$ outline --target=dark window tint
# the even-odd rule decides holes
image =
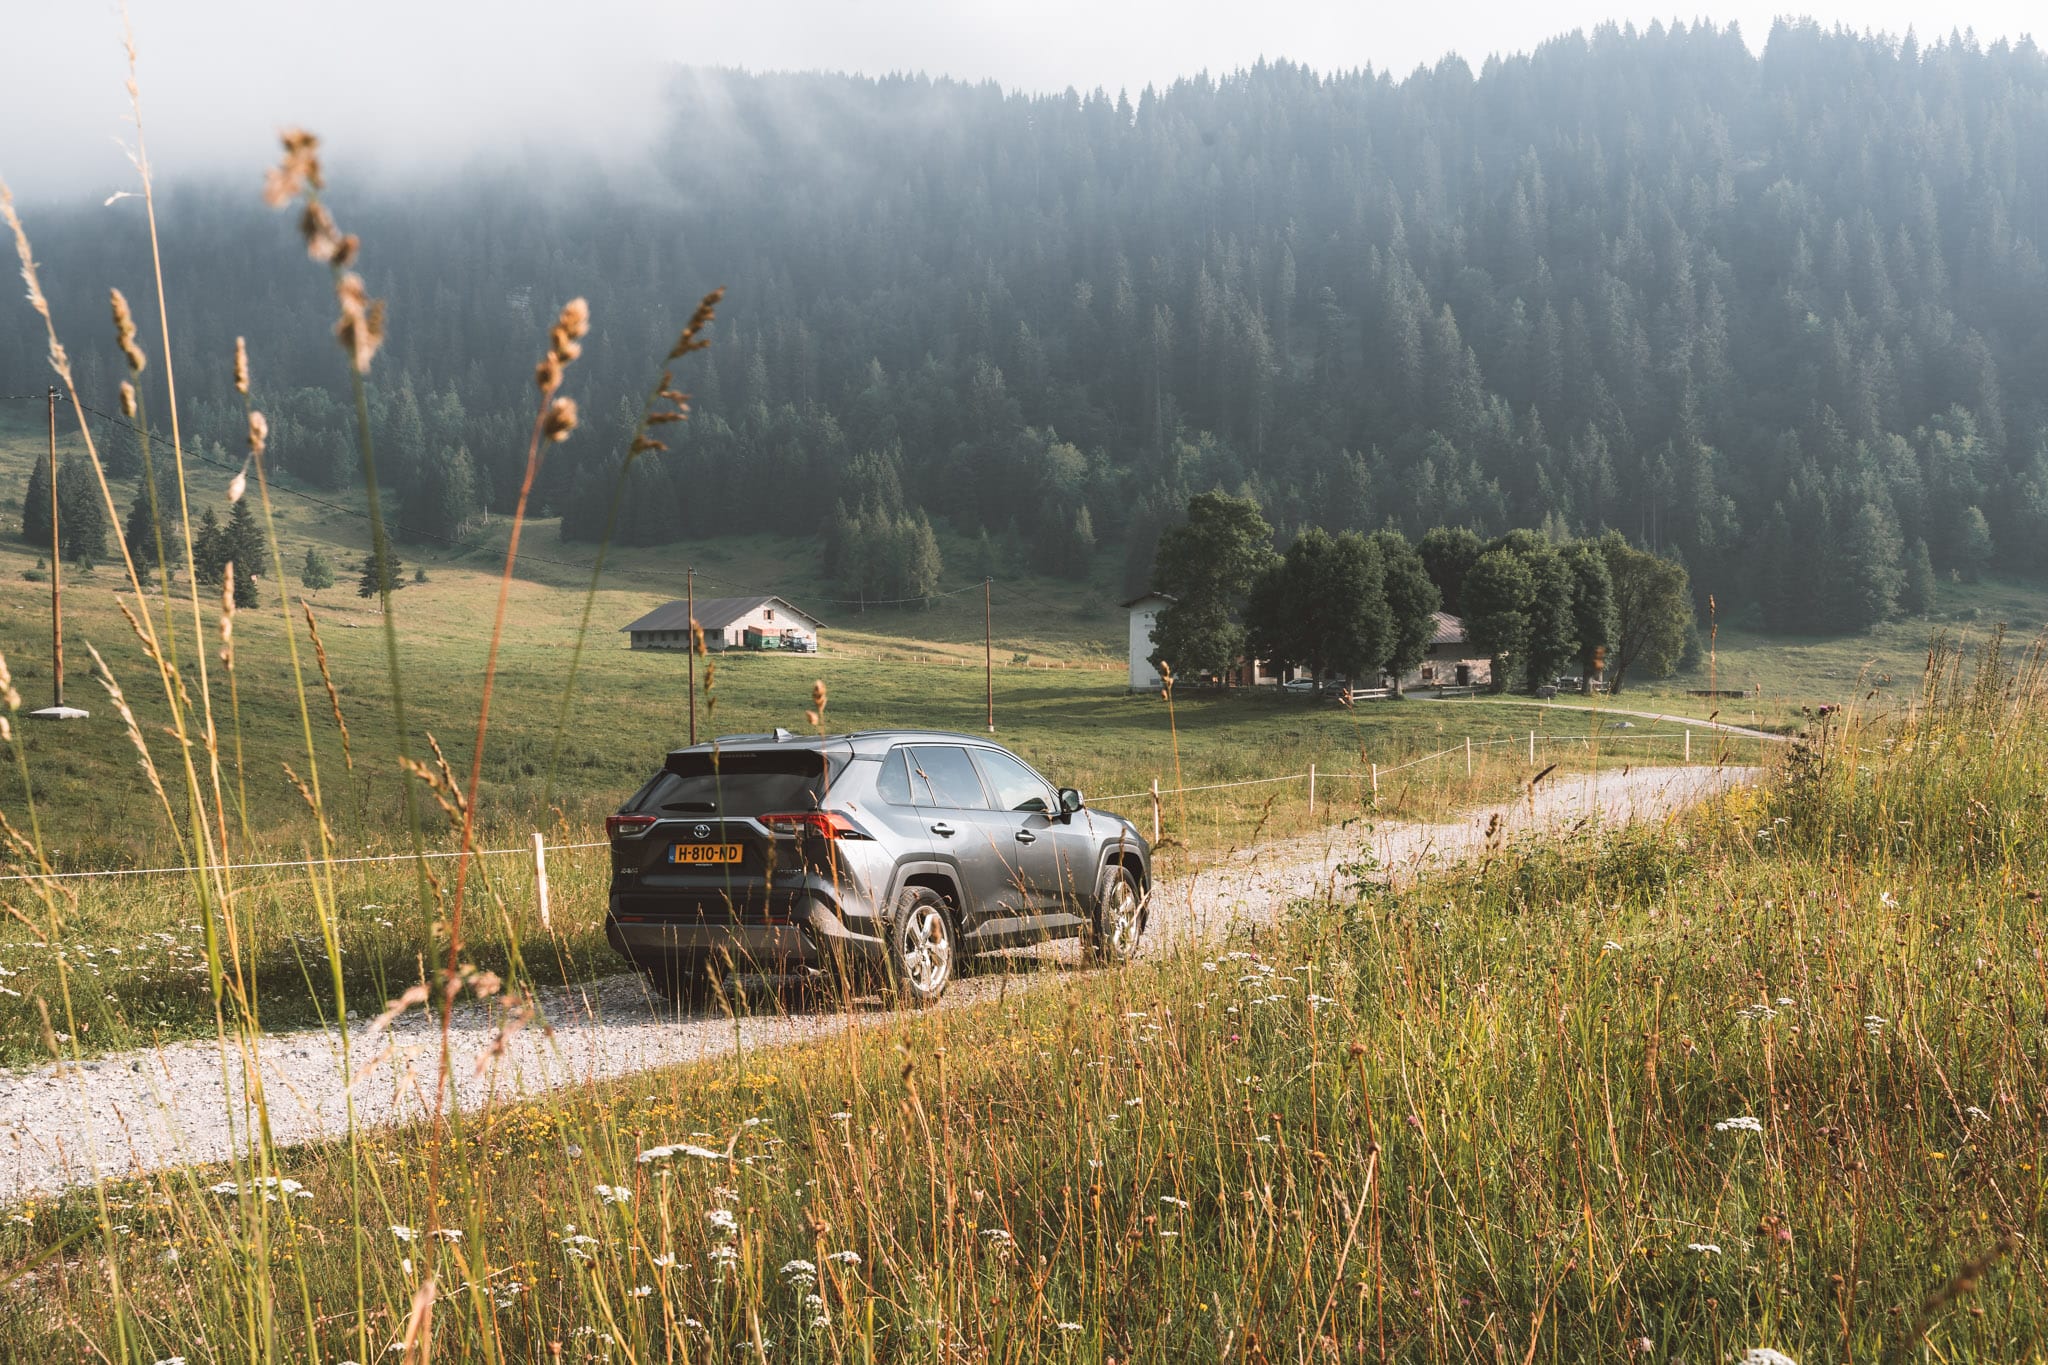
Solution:
[[[881,771],[877,783],[877,792],[881,799],[891,804],[907,806],[913,804],[905,749],[900,747],[891,750],[880,762]]]
[[[975,768],[965,749],[957,746],[919,746],[910,750],[912,765],[912,783],[916,804],[955,808],[984,809],[988,803]]]
[[[848,756],[832,754],[828,773],[825,759],[815,750],[760,751],[740,750],[714,754],[692,754],[670,759],[670,766],[641,792],[631,809],[650,814],[748,816],[784,811],[817,809],[823,806],[830,784],[843,772]]]
[[[995,808],[1009,811],[1051,813],[1054,799],[1050,787],[1025,765],[1005,751],[979,749],[974,752],[994,797]]]

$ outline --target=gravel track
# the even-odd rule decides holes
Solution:
[[[239,1040],[178,1043],[0,1078],[0,1205],[109,1177],[229,1157],[245,1145],[252,1118],[247,1077],[260,1071],[271,1135],[280,1145],[337,1137],[349,1131],[350,1089],[343,1083],[341,1030],[330,1027],[265,1035],[245,1052]],[[1661,816],[1753,777],[1754,769],[1693,767],[1616,770],[1558,779],[1523,801],[1473,812],[1451,822],[1337,829],[1232,851],[1157,885],[1144,952],[1155,957],[1192,938],[1214,938],[1236,922],[1271,922],[1289,902],[1348,891],[1368,842],[1380,874],[1401,879],[1483,851],[1492,836]],[[769,990],[747,1018],[708,1013],[680,1019],[631,972],[548,993],[539,1004],[548,1021],[511,1034],[493,1056],[499,1020],[481,1005],[457,1008],[451,1038],[453,1091],[464,1109],[673,1064],[784,1045],[888,1024],[895,1011],[863,1001],[841,1010],[809,1007]],[[358,1020],[349,1029],[355,1123],[380,1126],[416,1118],[430,1110],[438,1061],[439,1027],[416,1008],[381,1032]],[[953,983],[944,1007],[959,1008],[1059,979],[1079,968],[1071,943],[1002,959]]]

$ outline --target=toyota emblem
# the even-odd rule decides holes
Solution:
[[[694,837],[701,840],[709,837],[711,832],[710,826],[707,824],[700,823],[693,826],[692,833]]]

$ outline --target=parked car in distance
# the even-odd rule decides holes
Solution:
[[[1089,959],[1111,965],[1131,960],[1146,923],[1152,849],[1129,820],[1087,807],[1080,791],[1056,787],[1008,750],[980,737],[909,729],[811,737],[781,731],[730,737],[670,752],[661,768],[606,821],[612,866],[606,922],[608,940],[673,1000],[702,999],[727,972],[826,971],[851,984],[879,977],[906,1003],[923,1006],[939,999],[966,956],[978,951],[1078,936]]]
[[[1317,689],[1314,681],[1310,679],[1295,679],[1284,682],[1279,685],[1282,692],[1293,694],[1307,694],[1312,693]]]

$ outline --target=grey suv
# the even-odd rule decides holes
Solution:
[[[909,1004],[938,999],[968,953],[1078,936],[1092,961],[1122,964],[1134,955],[1148,910],[1151,848],[1128,820],[1086,807],[1079,791],[1055,787],[1016,756],[985,739],[943,732],[879,731],[820,737],[778,732],[730,737],[670,752],[662,768],[606,822],[612,861],[607,938],[673,999],[698,999],[729,969],[773,972],[815,967],[855,980],[879,974]]]

